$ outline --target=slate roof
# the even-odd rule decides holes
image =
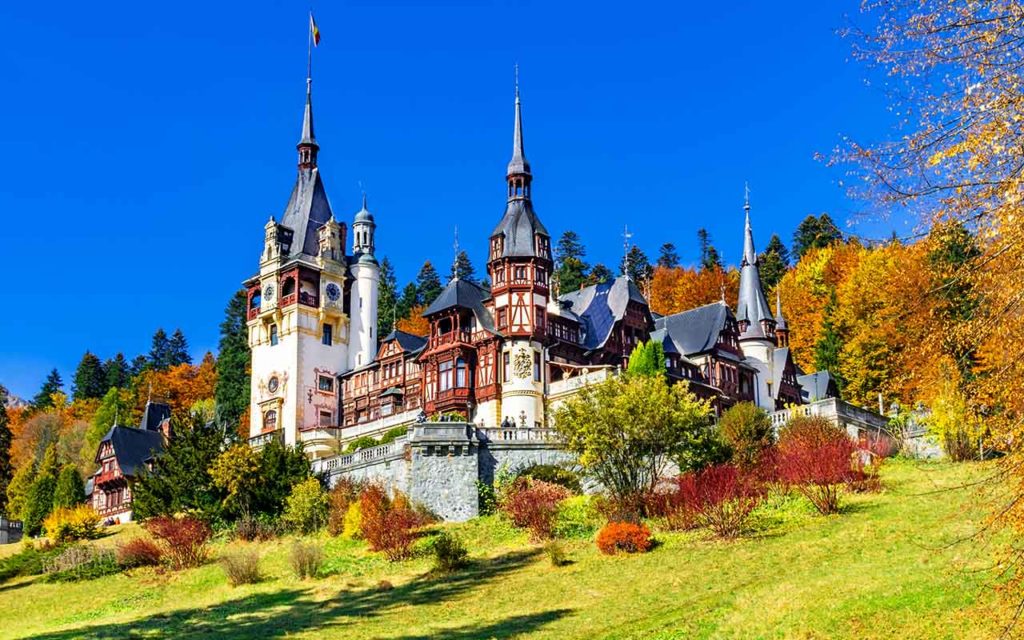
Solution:
[[[479,326],[491,332],[496,333],[491,316],[483,304],[491,295],[483,287],[467,280],[455,278],[451,280],[438,296],[423,313],[422,317],[427,317],[451,308],[462,308],[472,310]]]
[[[100,443],[111,442],[116,460],[123,475],[128,476],[135,476],[146,460],[159,453],[163,450],[164,443],[162,434],[158,431],[152,431],[123,426],[115,425],[107,433]],[[99,461],[98,449],[95,462]]]
[[[140,429],[152,431],[160,431],[160,426],[163,421],[170,419],[171,413],[170,405],[150,401],[146,404],[140,425]]]
[[[492,238],[499,235],[504,237],[502,257],[509,257],[536,256],[536,235],[551,237],[535,212],[529,199],[512,199],[507,204],[505,212],[502,218],[491,234]]]
[[[741,333],[740,339],[765,337],[761,324],[762,319],[774,322],[773,315],[767,302],[760,280],[758,264],[758,257],[755,251],[748,206],[746,215],[743,258],[741,264],[739,293],[736,316],[740,321],[747,320],[749,324],[746,330]]]
[[[318,229],[331,218],[333,214],[318,168],[300,170],[280,223],[294,232],[294,238],[290,255],[303,254],[314,257],[319,253]]]
[[[656,330],[665,330],[666,334],[663,339],[671,342],[676,353],[686,355],[697,354],[709,351],[714,347],[732,312],[724,302],[716,302],[672,315],[659,317],[655,321]]]
[[[837,386],[834,378],[830,372],[825,370],[797,376],[797,380],[801,387],[801,395],[805,401],[814,401],[836,396]]]
[[[787,346],[786,348],[777,348],[772,351],[773,362],[772,363],[772,374],[771,379],[776,383],[771,386],[771,388],[773,398],[778,398],[782,386],[781,381],[788,361],[790,357],[790,350]]]
[[[513,153],[512,157],[507,167],[507,175],[520,174],[530,174],[530,165],[526,159],[523,140],[522,128],[521,105],[517,87],[515,102],[515,117],[514,130]]]
[[[393,340],[397,340],[399,345],[404,352],[414,352],[423,348],[427,342],[427,338],[402,331],[396,329],[387,335],[382,342],[389,342]]]
[[[628,277],[621,276],[611,281],[586,287],[560,296],[558,301],[568,304],[570,312],[578,316],[583,332],[581,343],[588,350],[601,348],[607,341],[615,324],[624,317],[627,306],[630,301],[638,302],[647,308],[647,303],[639,289]]]

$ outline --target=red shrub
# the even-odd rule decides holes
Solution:
[[[499,507],[517,528],[528,528],[534,541],[554,538],[553,530],[559,502],[571,496],[571,492],[563,486],[528,478],[518,478],[500,499]]]
[[[389,498],[387,493],[380,485],[367,485],[360,494],[361,524],[362,533],[372,551],[382,551],[392,562],[411,556],[411,547],[417,536],[414,530],[426,524],[425,517],[414,510],[405,496],[397,491],[394,499]]]
[[[779,475],[783,481],[795,486],[810,500],[820,513],[827,514],[838,511],[840,485],[854,478],[852,458],[856,448],[854,443],[843,429],[823,418],[811,416],[794,418],[781,432],[778,448]]]
[[[128,568],[159,565],[163,557],[163,549],[153,541],[143,538],[135,538],[117,548],[117,561],[120,566]]]
[[[740,535],[750,514],[759,503],[764,492],[754,469],[746,472],[729,463],[707,468],[700,472],[683,474],[675,478],[673,490],[661,494],[661,515],[665,518],[670,529],[677,530],[692,528],[699,525],[706,526],[719,536],[729,538]]]
[[[164,551],[174,569],[199,566],[206,560],[208,553],[207,543],[212,535],[212,530],[206,522],[192,516],[185,516],[178,518],[167,516],[159,516],[146,521],[145,528],[155,537],[163,542],[165,547]]]
[[[620,551],[631,553],[648,551],[653,543],[649,529],[645,525],[628,522],[609,522],[599,531],[596,541],[597,546],[603,553],[611,555]]]

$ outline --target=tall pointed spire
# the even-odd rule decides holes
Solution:
[[[744,204],[745,218],[745,233],[742,265],[757,265],[757,255],[754,248],[752,229],[750,219],[750,212],[749,187],[745,182],[745,200]]]
[[[518,65],[515,66],[515,115],[513,149],[512,157],[507,168],[507,176],[510,181],[515,177],[520,176],[530,176],[530,165],[526,159],[524,147],[522,127],[521,106],[518,78]],[[525,187],[528,191],[528,185],[529,179],[527,178]]]
[[[761,283],[758,265],[758,259],[754,244],[750,215],[749,188],[745,186],[745,225],[743,257],[741,262],[739,296],[736,315],[741,324],[741,339],[752,338],[766,338],[774,329],[775,323]]]
[[[297,146],[299,157],[299,165],[300,169],[311,169],[316,167],[319,146],[316,140],[314,131],[311,92],[311,77],[307,77],[306,82],[307,86],[305,107],[303,119],[301,138]]]

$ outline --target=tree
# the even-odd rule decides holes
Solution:
[[[567,293],[575,291],[582,287],[586,280],[589,267],[585,261],[586,251],[584,246],[575,231],[567,230],[560,237],[554,251],[555,263],[555,272],[554,277],[559,293]]]
[[[281,514],[292,488],[312,475],[310,462],[301,445],[287,446],[278,440],[273,440],[260,450],[260,473],[261,481],[255,498],[254,509],[259,513],[264,513],[276,516]]]
[[[73,400],[82,400],[102,397],[106,390],[106,377],[100,359],[89,351],[86,351],[77,367],[73,383]]]
[[[139,354],[131,362],[129,372],[130,377],[134,377],[137,376],[150,367],[149,359],[144,355]]]
[[[105,362],[103,367],[105,378],[105,390],[112,388],[125,388],[130,384],[131,376],[131,366],[127,361],[123,353],[118,352],[113,359],[109,359]]]
[[[646,343],[642,342],[637,344],[630,356],[627,369],[630,374],[648,376],[663,375],[666,371],[666,364],[664,350],[661,343],[651,340]]]
[[[635,283],[647,283],[653,275],[653,269],[645,253],[638,246],[633,245],[624,257],[620,264],[620,274],[629,276]]]
[[[450,279],[456,278],[470,282],[476,283],[475,270],[466,251],[460,250],[457,255],[450,272]]]
[[[730,447],[733,462],[741,468],[748,469],[758,464],[763,454],[773,446],[775,440],[773,428],[769,414],[752,402],[741,402],[726,410],[719,420],[718,428],[724,442]]]
[[[614,279],[614,275],[608,267],[601,263],[596,263],[586,279],[586,284],[590,285],[599,284],[603,284]]]
[[[814,353],[814,363],[817,371],[830,371],[836,379],[840,392],[842,392],[842,381],[839,373],[841,369],[840,355],[843,347],[843,340],[834,320],[837,310],[837,301],[834,289],[830,294],[829,300],[825,308],[821,336],[815,346]]]
[[[425,306],[418,305],[411,308],[407,317],[400,318],[397,323],[396,328],[401,331],[414,335],[421,336],[428,336],[430,331],[429,321],[421,315],[425,310]]]
[[[773,234],[770,239],[765,249],[759,256],[759,272],[762,284],[765,290],[772,290],[782,278],[789,267],[789,253],[777,234]]]
[[[187,340],[179,327],[172,335],[168,343],[168,348],[169,366],[176,366],[182,364],[192,364],[192,358],[189,354]]]
[[[86,499],[84,483],[81,475],[75,465],[68,464],[61,467],[56,483],[53,501],[53,508],[69,508],[84,503]]]
[[[95,459],[98,447],[103,438],[115,423],[129,425],[134,401],[132,393],[128,390],[114,387],[109,390],[103,398],[86,431],[80,454],[80,468],[87,472],[95,468]]]
[[[63,383],[60,375],[55,367],[48,375],[40,390],[33,399],[32,405],[35,410],[45,410],[54,406],[53,397],[54,394],[62,392],[63,388]]]
[[[936,301],[936,314],[942,326],[943,349],[952,359],[963,380],[969,382],[973,380],[977,363],[977,346],[971,335],[970,323],[982,304],[976,285],[969,276],[976,262],[983,255],[975,239],[966,226],[958,221],[950,221],[935,226],[931,231],[928,241],[930,248],[927,257],[928,271],[932,280],[929,291]]]
[[[799,261],[809,250],[816,248],[825,248],[838,241],[842,240],[842,233],[835,224],[827,213],[823,213],[819,216],[808,215],[798,226],[794,234],[792,245],[794,258]]]
[[[656,266],[664,268],[673,269],[680,266],[680,259],[674,243],[666,242],[659,249],[659,255]]]
[[[13,465],[11,459],[11,452],[13,436],[10,426],[10,421],[6,406],[8,397],[7,389],[0,384],[0,513],[3,513],[7,502],[7,490],[14,474]]]
[[[398,295],[397,282],[393,266],[388,258],[384,257],[380,264],[380,270],[378,296],[378,320],[377,335],[382,338],[390,334],[394,327],[394,323],[397,318]]]
[[[686,381],[670,385],[665,376],[628,375],[609,379],[601,383],[585,386],[555,409],[554,422],[566,450],[576,456],[584,474],[599,481],[620,505],[637,505],[640,497],[648,494],[662,476],[670,459],[682,455],[699,440],[707,426],[711,409],[708,401],[699,399],[690,392]]]
[[[216,405],[216,419],[226,433],[236,433],[242,418],[249,406],[250,392],[251,354],[248,342],[245,290],[239,290],[230,299],[225,309],[224,318],[220,325],[220,337],[216,367],[216,381],[214,391],[214,397]]]
[[[711,243],[709,232],[703,228],[697,229],[700,251],[700,266],[702,270],[720,270],[722,266],[721,258],[717,250]]]
[[[225,514],[235,517],[251,516],[256,503],[256,498],[262,484],[260,452],[245,444],[236,444],[223,452],[214,461],[209,471],[215,485],[225,493],[223,504]]]
[[[397,319],[410,318],[412,313],[413,308],[418,306],[417,297],[417,288],[415,283],[408,283],[404,289],[397,303]]]
[[[37,466],[35,460],[31,460],[17,469],[6,489],[6,506],[5,513],[12,519],[23,520],[25,505],[32,487],[34,483],[37,471]]]
[[[216,517],[220,512],[224,491],[217,486],[210,475],[209,469],[221,452],[224,441],[221,431],[198,422],[184,423],[172,418],[172,428],[176,436],[168,441],[162,453],[157,456],[152,471],[143,470],[133,483],[133,512],[141,519],[162,515],[171,515],[184,511],[194,511],[209,519]]]
[[[39,534],[43,521],[53,509],[57,478],[60,467],[56,446],[52,444],[47,450],[36,476],[27,494],[23,508],[23,527],[26,535],[34,536]]]
[[[416,300],[417,304],[429,306],[440,294],[443,288],[437,272],[429,260],[424,262],[416,278]]]
[[[148,360],[148,367],[158,370],[163,370],[171,366],[171,347],[170,342],[165,332],[162,328],[158,328],[152,338],[152,342]]]

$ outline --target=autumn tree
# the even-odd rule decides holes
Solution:
[[[415,306],[410,309],[408,317],[404,317],[399,319],[396,325],[397,329],[406,333],[419,336],[426,336],[430,334],[429,321],[422,315],[426,308],[425,306]]]
[[[246,292],[240,289],[231,298],[225,310],[224,318],[220,325],[220,337],[216,367],[216,380],[213,394],[216,418],[224,431],[228,433],[235,433],[240,425],[241,419],[247,410],[250,398],[251,354],[248,342],[246,307]]]
[[[10,426],[10,421],[7,409],[8,394],[6,388],[0,385],[0,512],[4,512],[7,501],[7,489],[14,474],[14,469],[11,459],[11,452],[13,435]]]

